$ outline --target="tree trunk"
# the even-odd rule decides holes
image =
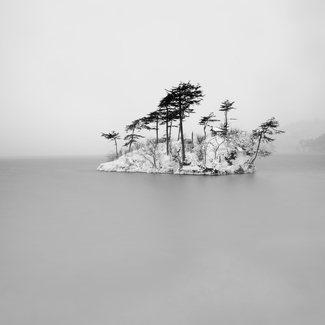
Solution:
[[[130,141],[129,150],[129,154],[131,151],[131,149],[132,141]],[[135,129],[135,128],[133,128],[132,133],[132,139],[133,141],[133,137]]]
[[[156,144],[158,144],[158,118],[156,121]]]
[[[129,149],[129,154],[131,152],[131,148],[132,142],[130,140]]]
[[[168,127],[168,108],[166,108],[166,152],[168,156],[169,154],[169,142]]]
[[[117,147],[117,143],[116,139],[114,139],[116,148],[116,159],[118,159],[118,154]]]
[[[180,133],[181,137],[182,151],[182,163],[184,164],[186,158],[185,153],[184,136],[183,132],[182,117],[181,102],[179,98],[179,106],[180,122]]]
[[[254,164],[255,159],[256,160],[258,153],[261,142],[262,136],[262,134],[259,139],[258,145],[257,148],[255,155],[253,159],[251,159],[250,163],[253,164]]]
[[[228,126],[228,125],[227,110],[226,112],[225,110],[225,121],[224,125],[225,129],[225,138],[227,136]]]
[[[226,140],[223,141],[219,144],[218,145],[214,152],[214,159],[216,159],[216,156],[218,151],[220,147],[225,141]]]

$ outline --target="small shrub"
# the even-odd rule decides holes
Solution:
[[[135,142],[133,146],[133,150],[138,150],[144,146],[145,145],[141,142]]]
[[[230,166],[234,163],[231,161],[234,161],[237,157],[237,152],[238,151],[234,150],[230,152],[228,156],[225,157],[226,162],[227,160],[228,165],[230,165]]]
[[[195,135],[195,140],[197,145],[201,145],[203,144],[205,139],[204,135],[198,134]]]
[[[116,154],[115,152],[110,152],[106,155],[107,159],[107,162],[109,162],[113,161],[117,159]]]
[[[203,145],[197,145],[194,149],[194,151],[199,161],[203,161],[205,157],[205,153]]]

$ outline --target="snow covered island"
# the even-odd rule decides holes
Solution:
[[[140,145],[138,149],[120,156],[118,159],[108,162],[100,164],[97,170],[101,171],[118,172],[132,172],[161,173],[207,175],[212,175],[216,176],[221,175],[252,173],[255,171],[255,165],[250,163],[252,157],[239,146],[235,146],[235,142],[226,144],[223,139],[214,137],[200,143],[194,144],[187,140],[186,146],[186,162],[182,163],[180,152],[181,152],[181,140],[172,142],[171,147],[170,154],[167,155],[165,142],[156,144],[155,139],[150,139],[145,143]]]
[[[114,131],[107,134],[101,133],[104,138],[115,142],[116,153],[109,155],[109,161],[100,165],[96,170],[114,172],[134,172],[209,175],[217,176],[222,175],[252,173],[256,170],[254,164],[257,157],[265,157],[271,154],[269,144],[275,140],[270,135],[284,133],[277,129],[279,123],[272,117],[250,133],[230,127],[229,112],[235,108],[229,100],[222,102],[220,110],[224,115],[224,121],[215,129],[213,123],[219,121],[213,112],[200,118],[199,125],[203,126],[204,135],[197,134],[189,139],[184,139],[183,123],[194,111],[192,106],[199,105],[204,96],[200,85],[193,86],[190,82],[186,83],[181,82],[177,87],[167,90],[167,94],[160,102],[157,110],[150,113],[146,116],[135,120],[125,128],[128,134],[124,138],[127,142],[123,145],[129,149],[117,151],[117,141],[121,137]],[[143,142],[137,141],[144,136],[137,133],[142,130],[155,130],[156,137],[147,139]],[[159,138],[158,130],[160,125],[164,125],[165,133],[162,138]],[[172,131],[174,127],[178,127],[178,136],[176,141],[172,136]],[[206,132],[206,127],[210,127],[210,134]]]
[[[250,173],[256,172],[254,163],[257,157],[267,157],[272,153],[272,149],[268,144],[274,140],[268,136],[270,135],[284,132],[275,129],[279,124],[273,117],[251,133],[234,129],[230,129],[226,136],[221,135],[217,132],[211,130],[211,136],[196,135],[196,139],[186,139],[184,142],[184,153],[181,140],[175,141],[166,141],[166,139],[147,139],[145,143],[136,143],[136,149],[132,151],[119,155],[116,149],[116,159],[102,164],[96,169],[100,171],[119,172],[171,173],[174,174],[209,175],[213,176]]]

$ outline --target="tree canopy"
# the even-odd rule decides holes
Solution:
[[[132,123],[126,126],[125,131],[127,132],[132,132],[123,139],[126,141],[127,141],[124,145],[125,147],[129,146],[129,152],[131,151],[131,147],[133,143],[136,143],[139,138],[143,138],[143,136],[136,134],[135,133],[136,130],[139,131],[144,127],[144,124],[142,119],[137,119],[133,121],[132,122]]]
[[[121,139],[119,133],[118,133],[114,131],[113,131],[109,133],[108,134],[104,133],[103,132],[101,136],[105,137],[108,140],[113,141],[115,142],[116,152],[116,158],[118,158],[117,141],[117,139]]]
[[[212,111],[209,115],[201,117],[201,119],[199,121],[199,125],[202,125],[204,128],[204,138],[206,138],[206,127],[208,126],[212,127],[211,123],[218,121],[221,121],[215,118],[216,117],[214,113]]]
[[[178,110],[179,118],[179,123],[181,139],[182,151],[182,163],[184,164],[186,159],[185,152],[184,136],[183,127],[183,120],[191,114],[195,112],[192,106],[201,104],[200,103],[203,99],[204,95],[199,84],[195,85],[191,84],[190,81],[186,83],[182,82],[176,87],[172,87],[169,91],[168,89],[167,92],[170,96],[170,105],[176,110]]]
[[[192,131],[192,139],[185,139],[183,123],[194,112],[194,106],[199,105],[203,99],[204,95],[199,84],[195,85],[190,82],[180,82],[178,86],[166,90],[166,94],[159,102],[156,109],[152,111],[145,116],[134,120],[124,128],[127,134],[123,139],[127,142],[123,145],[131,152],[132,145],[145,136],[138,134],[141,130],[155,130],[156,136],[138,147],[137,155],[151,155],[152,167],[162,166],[158,160],[162,157],[164,151],[160,142],[166,141],[166,154],[170,159],[162,158],[165,164],[168,160],[171,165],[176,162],[180,168],[186,170],[185,166],[196,164],[201,171],[217,170],[217,166],[224,168],[225,162],[231,167],[234,162],[244,164],[239,166],[238,172],[254,170],[254,162],[258,156],[268,156],[273,148],[261,146],[261,143],[269,143],[274,141],[271,135],[285,133],[278,129],[279,124],[274,117],[261,124],[258,128],[249,133],[235,128],[230,128],[229,120],[236,120],[229,117],[229,112],[235,109],[234,102],[227,100],[222,102],[219,110],[224,116],[224,121],[220,123],[216,131],[213,127],[213,123],[220,121],[213,112],[200,118],[198,124],[203,126],[204,136],[197,134],[195,144]],[[102,133],[102,136],[109,140],[115,141],[117,158],[117,139],[121,139],[117,132],[113,131],[109,133]],[[176,142],[172,141],[171,132],[173,126],[178,128],[179,134]],[[159,139],[159,129],[160,125],[165,125],[166,135]],[[211,127],[211,135],[207,136],[206,127]],[[174,121],[178,121],[177,125],[173,125]]]
[[[260,149],[260,146],[262,142],[267,143],[273,142],[275,139],[271,137],[272,135],[284,133],[285,132],[277,129],[279,126],[279,122],[273,117],[260,125],[259,128],[253,130],[252,133],[251,138],[256,141],[257,141],[257,147],[254,155],[250,161],[252,165],[256,159]]]
[[[235,102],[231,102],[227,99],[226,101],[222,102],[219,111],[225,112],[224,113],[224,123],[221,123],[219,129],[219,131],[217,131],[217,134],[219,134],[225,138],[226,138],[230,127],[229,120],[236,120],[232,118],[228,118],[228,114],[231,110],[236,109],[236,108],[232,106],[234,103]]]

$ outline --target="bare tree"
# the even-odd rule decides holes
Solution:
[[[142,147],[142,152],[141,154],[145,159],[151,163],[152,167],[153,167],[156,169],[160,168],[160,161],[161,153],[159,150],[159,145],[156,140],[157,139],[150,138],[152,139],[147,139],[145,146]]]

